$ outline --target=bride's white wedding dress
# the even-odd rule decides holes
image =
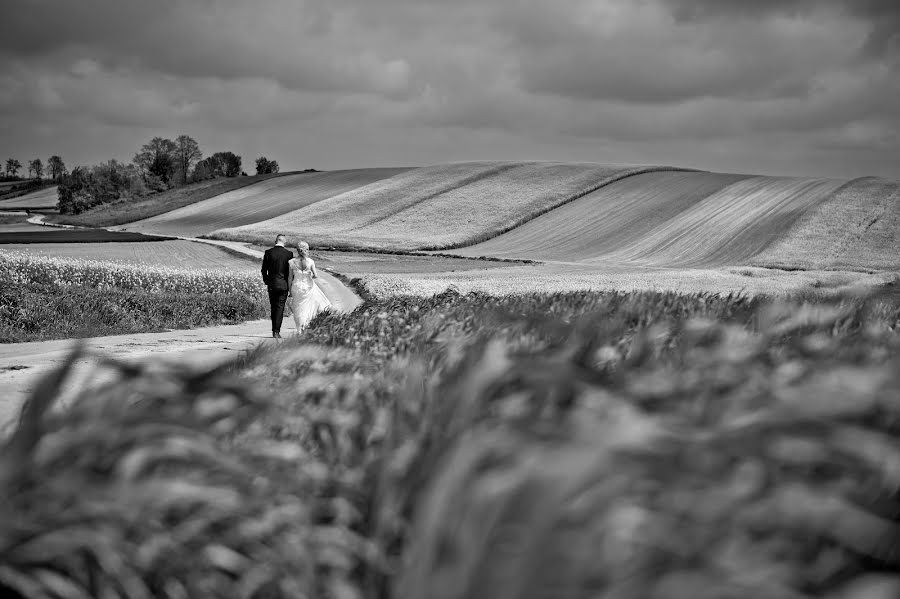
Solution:
[[[331,303],[315,282],[313,276],[315,265],[311,259],[307,259],[307,264],[305,269],[301,267],[301,261],[297,258],[293,258],[289,263],[292,278],[289,302],[298,332],[302,331],[315,316],[321,311],[332,306]]]

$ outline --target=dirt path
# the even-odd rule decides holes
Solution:
[[[95,368],[99,356],[111,356],[124,361],[154,360],[188,362],[197,365],[210,366],[233,357],[261,343],[279,343],[271,337],[270,320],[256,320],[240,324],[155,333],[145,333],[100,337],[82,340],[92,354],[78,362],[66,388],[66,394],[89,383],[101,382],[106,373]],[[20,406],[41,375],[61,363],[78,342],[72,339],[12,344],[0,344],[0,428],[15,419]],[[319,285],[338,311],[350,312],[361,303],[361,299],[332,275],[320,270]],[[215,245],[253,257],[262,259],[262,252],[231,242],[182,238],[197,242]],[[294,322],[286,315],[282,331],[286,339],[295,333]]]

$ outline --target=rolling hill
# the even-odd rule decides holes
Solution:
[[[667,167],[639,167],[582,163],[518,162],[469,162],[419,168],[327,199],[312,205],[246,226],[219,230],[212,237],[260,243],[267,241],[280,231],[302,238],[315,245],[411,250],[461,247],[491,237],[617,180],[643,172],[674,169]]]
[[[637,175],[615,183],[548,213],[502,235],[455,252],[470,256],[488,255],[509,258],[532,258],[542,260],[630,263],[648,266],[716,266],[744,264],[773,244],[791,236],[793,228],[804,214],[830,201],[835,205],[834,193],[847,187],[844,180],[753,176],[695,172],[657,172]]]
[[[269,243],[279,231],[317,246],[395,251],[435,250],[471,257],[536,260],[589,268],[680,269],[747,267],[820,270],[900,270],[900,183],[871,177],[851,180],[719,173],[654,166],[643,167],[581,163],[525,162],[466,162],[410,169],[371,169],[291,176],[264,182],[127,226],[129,230],[175,235],[201,235],[244,242]]]
[[[23,209],[44,209],[55,208],[58,200],[57,188],[52,186],[29,193],[18,197],[0,201],[0,210]]]
[[[406,171],[406,168],[370,168],[285,175],[269,179],[155,216],[123,225],[119,228],[124,230],[175,236],[198,236],[220,228],[235,227],[269,219],[336,195]]]

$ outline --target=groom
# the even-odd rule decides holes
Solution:
[[[264,281],[267,285],[271,309],[272,330],[274,338],[281,338],[280,331],[284,313],[284,309],[289,289],[288,283],[289,275],[289,262],[293,257],[293,253],[285,248],[286,236],[280,233],[276,238],[275,246],[265,251],[262,263],[261,273]]]

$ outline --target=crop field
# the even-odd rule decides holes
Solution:
[[[264,317],[268,307],[263,286],[255,269],[218,267],[206,269],[193,267],[175,268],[170,265],[150,264],[137,261],[131,263],[53,255],[45,256],[27,252],[13,252],[0,249],[0,343],[99,336],[132,332],[146,332],[237,322]],[[149,250],[158,244],[132,244]]]
[[[215,231],[212,237],[257,242],[269,238],[277,231],[284,231],[303,238],[315,245],[383,249],[437,249],[463,246],[500,233],[545,212],[623,177],[664,167],[630,167],[575,163],[463,163],[421,168],[278,217],[243,227]]]
[[[5,281],[14,285],[28,283],[68,286],[80,286],[94,288],[140,289],[147,291],[175,291],[187,293],[205,293],[230,292],[254,296],[259,295],[264,288],[257,269],[249,271],[245,268],[238,271],[222,266],[203,269],[190,267],[178,268],[169,265],[147,264],[140,261],[130,262],[119,262],[72,257],[35,255],[29,252],[13,252],[0,249],[0,269]]]
[[[486,255],[508,258],[528,258],[541,260],[580,261],[600,257],[646,236],[652,231],[708,197],[747,177],[743,175],[722,174],[701,172],[652,172],[632,176],[611,184],[532,220],[504,234],[478,244],[454,250],[455,254],[474,256]]]
[[[26,223],[12,225],[12,230],[0,233],[0,248],[10,244],[44,244],[67,243],[140,242],[159,242],[169,239],[161,236],[144,235],[140,233],[111,231],[100,229],[61,229]]]
[[[850,181],[815,209],[806,213],[791,233],[754,258],[753,263],[762,266],[820,269],[883,269],[900,270],[900,182],[868,177]]]
[[[866,599],[891,597],[899,582],[896,573],[897,432],[900,412],[900,306],[876,300],[784,301],[703,295],[595,293],[494,297],[448,293],[429,298],[391,298],[344,315],[321,315],[305,338],[253,353],[213,372],[178,366],[117,366],[101,388],[86,389],[65,408],[54,405],[66,370],[46,377],[0,451],[0,494],[7,500],[0,527],[17,533],[0,536],[0,582],[24,596],[117,597],[306,597],[380,599],[537,597]]]
[[[183,240],[164,240],[149,244],[130,242],[82,243],[27,244],[14,244],[0,245],[0,251],[16,251],[33,256],[43,256],[61,259],[70,259],[164,267],[205,270],[224,269],[237,273],[251,271],[258,274],[259,266],[254,260],[234,254],[215,246]]]
[[[120,226],[124,230],[193,237],[206,234],[216,229],[239,226],[266,220],[345,192],[403,172],[408,169],[396,168],[370,168],[326,172],[300,173],[272,178],[155,216]]]
[[[759,252],[785,236],[803,213],[826,201],[845,182],[841,180],[755,177],[709,173],[648,173],[626,179],[548,213],[501,236],[456,252],[467,255],[492,255],[564,261],[594,261],[661,266],[725,266],[746,264]]]
[[[512,266],[497,263],[495,268],[467,269],[456,272],[398,271],[391,273],[370,267],[356,267],[352,264],[343,267],[342,273],[351,278],[359,278],[374,296],[383,299],[398,296],[427,297],[453,288],[462,293],[477,292],[496,297],[537,293],[563,293],[581,291],[653,291],[692,294],[703,292],[714,294],[740,293],[752,296],[785,296],[799,293],[824,296],[860,292],[900,279],[900,273],[894,272],[791,271],[749,267],[719,268],[676,268],[646,267],[630,264],[545,264]]]
[[[21,209],[55,209],[58,201],[57,187],[48,187],[18,197],[5,200],[0,200],[0,210]]]

